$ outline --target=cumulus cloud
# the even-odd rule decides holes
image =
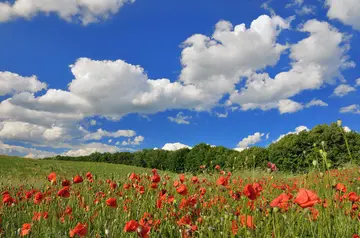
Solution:
[[[191,149],[191,147],[187,145],[177,142],[175,143],[166,143],[162,148],[163,150],[174,151],[185,148]]]
[[[23,156],[27,158],[38,158],[51,157],[56,155],[55,153],[41,150],[38,150],[33,148],[29,148],[21,146],[7,144],[2,141],[0,141],[0,154],[3,154],[17,156]]]
[[[303,105],[299,103],[289,99],[285,99],[287,100],[280,100],[278,104],[278,109],[279,107],[280,114],[290,113],[294,113],[295,112],[303,109]]]
[[[256,143],[260,142],[265,135],[264,133],[257,132],[252,135],[247,136],[249,137],[244,138],[237,144],[237,148],[234,149],[240,151],[241,151],[247,148],[251,145],[258,144]]]
[[[344,126],[343,128],[345,132],[351,132],[352,131],[348,126]]]
[[[309,131],[309,128],[305,126],[301,125],[301,126],[296,127],[294,131],[291,131],[285,134],[280,135],[278,139],[275,141],[272,142],[275,143],[279,141],[284,137],[291,134],[298,134],[303,131]]]
[[[313,107],[314,106],[327,107],[328,105],[327,103],[321,100],[317,99],[314,99],[312,100],[304,106],[307,108]]]
[[[169,120],[175,123],[180,124],[190,124],[190,122],[189,120],[193,119],[192,118],[192,116],[185,116],[183,112],[179,112],[176,116],[177,117],[168,117]]]
[[[104,20],[117,13],[125,3],[132,3],[136,0],[60,0],[15,0],[12,5],[8,2],[0,3],[0,22],[4,22],[19,18],[23,18],[30,19],[40,14],[40,13],[47,14],[53,13],[58,15],[61,18],[67,21],[78,21],[85,25],[103,20]]]
[[[310,20],[305,23],[301,29],[301,31],[310,33],[310,36],[298,42],[290,47],[290,58],[292,61],[292,68],[288,71],[279,73],[273,79],[266,73],[250,73],[244,87],[239,90],[236,90],[231,94],[229,102],[241,105],[243,110],[259,108],[263,110],[267,110],[281,106],[277,101],[287,99],[305,90],[309,90],[320,89],[323,84],[332,83],[338,78],[342,79],[341,70],[350,67],[354,67],[354,62],[348,61],[348,57],[345,53],[350,48],[347,44],[345,36],[326,22],[320,22],[316,20]]]
[[[359,87],[360,85],[360,79],[359,77],[356,81],[356,87]]]
[[[344,24],[352,26],[355,29],[360,30],[360,1],[356,0],[326,0],[326,4],[329,8],[327,15],[330,19],[336,19],[340,20]]]
[[[144,137],[140,135],[141,136],[136,136],[136,137],[132,139],[128,139],[127,141],[123,141],[121,144],[124,146],[129,145],[139,145],[143,142],[145,138]]]
[[[334,89],[333,95],[340,97],[342,97],[346,95],[351,92],[356,91],[357,90],[353,87],[349,85],[345,84],[342,84],[340,85]]]
[[[136,132],[132,130],[119,130],[114,132],[110,132],[100,128],[95,132],[86,134],[84,137],[85,142],[86,141],[91,140],[100,140],[104,137],[116,138],[123,137],[132,137],[136,135]]]
[[[340,110],[340,113],[345,113],[360,114],[360,105],[354,104],[344,107],[343,106]]]
[[[13,94],[21,92],[32,92],[32,93],[40,91],[47,88],[47,87],[46,83],[40,82],[37,78],[36,76],[27,77],[23,77],[17,74],[9,72],[0,72],[0,96],[10,95]],[[0,12],[0,20],[1,18],[1,10]],[[1,4],[0,7],[1,9]]]
[[[120,151],[120,150],[118,147],[100,143],[90,143],[88,144],[84,144],[80,146],[77,148],[72,149],[62,154],[62,155],[67,156],[75,157],[78,156],[84,156],[89,155],[96,152],[103,153],[107,152],[112,153],[114,153]]]

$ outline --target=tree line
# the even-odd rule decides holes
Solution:
[[[215,165],[219,165],[223,168],[233,171],[242,169],[265,168],[268,162],[275,163],[280,171],[297,172],[306,172],[317,164],[322,164],[320,150],[326,151],[327,159],[331,164],[333,169],[349,162],[360,164],[360,134],[354,131],[346,132],[334,122],[330,125],[325,124],[315,126],[311,131],[303,131],[297,134],[290,134],[264,148],[260,147],[251,147],[240,152],[220,146],[213,147],[207,144],[203,143],[197,145],[191,149],[186,148],[175,151],[169,151],[158,149],[144,149],[140,151],[134,152],[100,153],[97,152],[87,156],[72,157],[59,155],[49,159],[77,161],[103,162],[136,166],[140,167],[161,169],[177,173],[190,172],[195,173],[200,170],[200,166],[204,166],[208,169],[213,169]],[[347,148],[345,138],[349,144]]]

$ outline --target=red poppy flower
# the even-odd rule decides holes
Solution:
[[[158,187],[157,183],[151,183],[150,187],[154,189],[156,189]]]
[[[180,174],[179,177],[180,182],[183,183],[185,182],[186,178],[184,174]]]
[[[337,188],[335,189],[344,193],[348,190],[347,189],[345,185],[341,183],[337,183],[339,184],[336,184],[335,188]]]
[[[74,184],[83,182],[83,180],[81,176],[80,175],[76,175],[73,179],[73,182],[76,183]]]
[[[254,219],[255,218],[249,215],[241,215],[240,217],[240,221],[243,227],[244,226],[245,226],[251,229],[255,229]]]
[[[71,184],[72,183],[68,180],[64,179],[62,182],[62,186],[65,187],[66,186],[70,186]]]
[[[37,192],[34,197],[34,200],[33,200],[35,204],[37,204],[41,203],[42,199],[43,201],[44,196],[41,192]]]
[[[159,175],[155,173],[151,178],[151,181],[154,183],[159,183],[161,179]]]
[[[215,168],[216,170],[220,170],[221,166],[220,168],[220,165],[216,165]]]
[[[353,202],[357,202],[355,201],[359,200],[359,198],[355,192],[350,192],[348,195],[349,200]]]
[[[3,198],[2,200],[3,204],[7,204],[9,206],[14,203],[16,203],[16,200],[9,195],[11,194],[5,194],[4,193]]]
[[[183,196],[187,195],[188,191],[186,185],[184,184],[182,184],[178,186],[176,190],[178,194],[179,193],[181,195],[185,195]]]
[[[106,200],[107,207],[108,206],[115,208],[117,207],[117,203],[116,198],[110,198]]]
[[[72,213],[72,208],[68,206],[67,206],[64,213],[68,215],[71,215]]]
[[[216,184],[218,185],[227,186],[228,184],[228,178],[226,178],[222,176],[220,176],[217,181]]]
[[[20,236],[25,236],[29,234],[31,230],[31,225],[30,223],[26,223],[24,224],[23,224],[21,229]]]
[[[232,220],[232,234],[235,235],[236,235],[239,229],[238,224],[237,226],[237,221],[236,220]]]
[[[70,197],[69,187],[68,189],[68,187],[64,187],[58,191],[57,196],[61,197],[65,197],[66,198]]]
[[[191,220],[189,216],[187,215],[186,215],[181,218],[181,219],[177,221],[177,224],[180,226],[185,225],[189,225],[191,224]]]
[[[150,231],[150,227],[148,226],[143,226],[139,225],[136,230],[137,233],[140,238],[148,238],[149,236]]]
[[[179,181],[175,180],[173,184],[174,187],[178,187],[180,183]]]
[[[194,184],[199,183],[199,179],[195,176],[193,176],[192,179],[191,179]]]
[[[124,184],[123,186],[124,190],[125,188],[126,190],[130,188],[130,184]]]
[[[48,177],[47,176],[49,182],[54,183],[56,182],[56,174],[57,173],[53,172],[49,174]]]
[[[115,190],[117,188],[117,184],[113,182],[109,182],[111,183],[109,185],[111,189]]]
[[[131,220],[127,222],[124,228],[124,232],[135,232],[137,229],[139,225],[137,221],[133,220]]]
[[[270,204],[271,207],[278,207],[284,209],[288,209],[289,205],[288,203],[291,198],[291,196],[287,194],[283,193],[273,200]]]
[[[302,188],[300,188],[298,193],[294,201],[296,203],[301,207],[304,208],[311,207],[315,205],[315,204],[319,202],[319,199],[317,195],[313,192],[309,190]]]
[[[87,226],[86,224],[78,223],[74,229],[69,232],[71,238],[74,237],[76,236],[74,235],[78,235],[79,237],[83,237],[87,235]]]
[[[199,189],[200,196],[201,194],[202,196],[206,194],[206,188],[203,188],[203,187]]]
[[[254,200],[256,199],[258,194],[257,193],[252,184],[247,184],[244,189],[243,192],[243,194],[249,198],[249,199]]]

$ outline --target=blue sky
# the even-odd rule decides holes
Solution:
[[[145,148],[162,148],[171,150],[204,142],[213,145],[220,145],[240,150],[255,145],[266,146],[275,141],[282,135],[308,129],[318,124],[335,122],[340,117],[348,128],[359,132],[360,105],[359,101],[360,75],[357,68],[360,63],[360,2],[356,0],[327,0],[323,1],[293,0],[285,4],[281,0],[261,1],[213,0],[209,1],[121,0],[75,1],[14,0],[0,1],[0,153],[38,158],[59,154],[72,155],[84,155],[96,152],[136,151]]]

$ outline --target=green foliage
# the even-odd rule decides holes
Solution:
[[[112,154],[108,153],[94,153],[88,156],[75,157],[59,156],[52,159],[64,160],[104,162],[137,166],[147,168],[156,168],[170,171],[178,173],[187,172],[198,173],[200,165],[205,165],[207,169],[213,170],[216,164],[233,171],[244,169],[265,168],[268,161],[275,163],[281,171],[294,172],[306,172],[314,166],[312,161],[320,159],[319,149],[321,149],[327,152],[327,158],[333,167],[338,167],[346,163],[350,162],[350,160],[344,136],[346,136],[354,163],[360,163],[360,134],[353,132],[349,132],[345,133],[336,123],[329,125],[321,125],[315,126],[311,131],[303,131],[298,134],[291,134],[284,137],[276,143],[273,143],[266,148],[256,147],[251,147],[240,152],[220,146],[213,147],[204,143],[199,144],[190,150],[185,148],[177,151],[171,151],[147,149],[133,153],[127,152],[120,152]]]

